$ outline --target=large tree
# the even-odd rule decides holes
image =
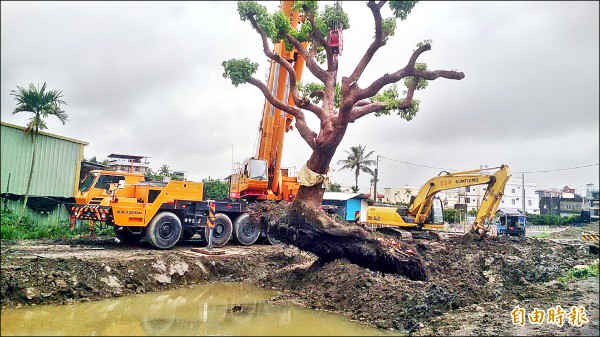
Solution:
[[[62,99],[63,95],[61,91],[55,90],[50,90],[46,91],[46,83],[44,83],[41,88],[37,87],[31,83],[27,89],[17,86],[17,90],[11,90],[11,94],[18,103],[12,113],[13,114],[27,112],[32,115],[25,129],[25,133],[29,136],[33,146],[31,164],[22,208],[19,217],[19,223],[24,215],[30,191],[33,176],[37,145],[36,140],[40,131],[48,128],[44,119],[53,116],[59,119],[64,126],[69,116],[60,108],[62,104],[66,104]]]
[[[339,160],[337,165],[342,165],[341,169],[349,169],[354,170],[355,176],[355,192],[358,192],[358,179],[360,172],[368,173],[373,176],[376,174],[373,171],[369,166],[375,165],[376,161],[368,158],[375,152],[371,150],[369,153],[365,153],[366,145],[361,147],[360,143],[358,146],[352,146],[349,151],[345,151],[348,155],[346,159]]]
[[[378,50],[386,45],[395,32],[397,18],[405,20],[417,1],[390,1],[389,5],[394,17],[382,18],[382,8],[388,1],[369,1],[366,5],[373,19],[374,37],[350,75],[342,76],[338,85],[338,53],[328,37],[332,30],[349,28],[349,18],[340,6],[327,6],[320,12],[316,1],[294,1],[293,9],[298,10],[304,19],[298,30],[293,28],[288,17],[281,10],[270,15],[264,6],[251,1],[239,1],[238,10],[241,20],[248,21],[261,38],[264,54],[285,69],[289,75],[289,87],[294,105],[278,100],[270,91],[267,84],[253,76],[259,66],[247,59],[234,59],[223,62],[224,74],[236,86],[243,83],[249,83],[258,88],[272,105],[294,117],[296,129],[313,151],[305,166],[310,176],[325,176],[335,152],[345,134],[348,124],[368,115],[388,115],[395,112],[403,119],[411,120],[418,111],[419,102],[413,99],[415,91],[426,88],[428,81],[443,78],[459,80],[465,77],[462,72],[447,70],[429,70],[425,64],[417,62],[420,55],[432,48],[429,40],[420,43],[403,66],[394,67],[395,60],[389,63],[392,70],[369,83],[359,84],[362,75]],[[401,271],[406,265],[396,263],[404,257],[360,229],[344,227],[328,220],[320,211],[324,189],[322,185],[323,179],[311,179],[312,182],[302,181],[295,200],[286,211],[287,229],[284,224],[276,224],[273,230],[283,241],[313,252],[325,260],[344,257],[355,263],[383,271]],[[269,40],[275,43],[283,40],[286,46],[295,50],[306,61],[306,67],[321,83],[304,86],[309,92],[301,90],[293,64],[272,51]],[[306,122],[305,113],[314,114],[321,122],[318,132],[313,131]],[[407,87],[401,97],[396,85],[399,81]],[[370,256],[364,256],[367,250],[375,251]],[[363,245],[356,245],[360,240]]]

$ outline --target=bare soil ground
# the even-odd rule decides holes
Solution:
[[[277,303],[292,303],[312,308],[337,312],[355,320],[381,328],[402,330],[419,335],[598,335],[598,277],[561,284],[555,280],[573,267],[594,261],[598,256],[590,253],[586,245],[574,245],[533,238],[519,239],[495,238],[480,242],[467,242],[457,239],[441,242],[422,241],[414,247],[424,259],[428,273],[428,281],[413,281],[401,276],[372,271],[343,260],[322,264],[312,255],[290,246],[255,245],[247,247],[230,244],[224,247],[226,254],[218,256],[207,256],[191,250],[204,244],[192,241],[178,244],[174,249],[165,251],[155,250],[144,244],[129,245],[117,244],[112,238],[96,239],[80,239],[53,241],[37,241],[3,242],[1,248],[1,308],[39,304],[66,304],[181,287],[189,284],[228,281],[240,281],[285,291],[271,301]],[[536,308],[543,310],[559,305],[567,310],[572,306],[585,306],[588,322],[579,328],[566,323],[561,327],[545,323],[537,325],[526,322],[523,326],[513,325],[510,313],[517,304],[528,312]]]

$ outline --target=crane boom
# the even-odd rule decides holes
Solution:
[[[287,169],[281,169],[281,162],[284,137],[285,133],[292,129],[293,116],[275,107],[265,99],[259,133],[260,140],[255,157],[246,159],[236,170],[230,180],[230,197],[234,199],[242,198],[256,200],[282,200],[291,201],[296,195],[299,185],[296,177],[289,176]],[[268,83],[268,87],[272,94],[280,101],[291,106],[295,106],[290,91],[290,77],[286,69],[275,61],[271,59]],[[274,45],[274,53],[280,56],[292,65],[296,74],[296,80],[300,82],[305,64],[305,60],[297,50],[286,51],[284,41],[280,41]],[[291,27],[297,29],[303,18],[297,10],[292,10],[294,1],[281,1],[281,9],[286,16],[290,18]]]

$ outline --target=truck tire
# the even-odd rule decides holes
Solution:
[[[213,229],[213,233],[211,243],[214,248],[219,248],[223,246],[228,243],[230,239],[232,234],[233,226],[231,220],[225,214],[221,213],[216,213],[215,225]],[[207,243],[209,242],[210,228],[206,226],[204,235]]]
[[[122,243],[135,243],[140,241],[144,236],[143,230],[139,232],[141,233],[133,233],[129,228],[125,227],[117,226],[113,226],[116,238]]]
[[[168,249],[175,245],[180,238],[182,233],[182,227],[180,219],[174,214],[170,212],[161,212],[153,218],[147,227],[146,234],[146,240],[153,246],[160,249]]]
[[[260,235],[260,228],[256,225],[250,223],[248,213],[243,213],[236,218],[233,224],[233,235],[236,242],[242,245],[251,245],[256,242]]]

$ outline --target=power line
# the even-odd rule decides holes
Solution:
[[[548,170],[530,171],[514,172],[517,173],[541,173],[552,172],[568,170],[583,168],[588,167],[596,166],[600,165],[600,163],[595,163],[597,164],[592,164],[574,167],[563,168]]]
[[[454,169],[442,168],[435,167],[419,164],[412,163],[398,160],[386,157],[380,155],[379,157],[382,158],[397,162],[403,163],[404,164],[422,167],[434,169],[450,171],[455,171]]]
[[[596,166],[600,165],[600,163],[594,163],[596,164],[592,164],[586,165],[573,167],[563,168],[547,170],[529,171],[525,171],[513,172],[516,173],[541,173],[561,171],[568,170],[583,168],[589,167]],[[393,161],[398,162],[405,164],[416,166],[428,168],[435,169],[450,171],[456,171],[455,169],[441,168],[418,164],[402,161],[394,159],[379,155],[379,157]]]

